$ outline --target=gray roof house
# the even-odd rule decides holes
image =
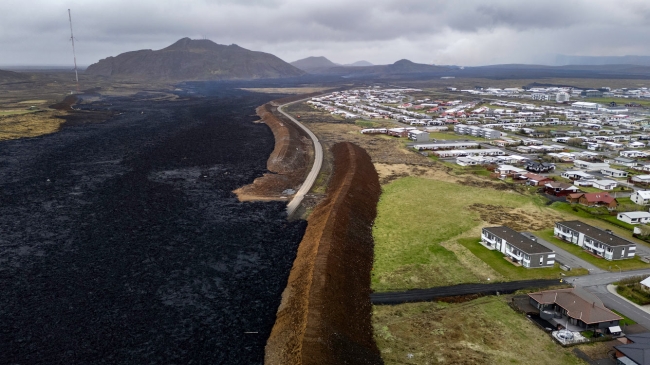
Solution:
[[[495,249],[507,256],[513,262],[518,263],[527,268],[553,267],[555,263],[555,255],[554,251],[523,235],[506,226],[500,226],[498,227],[489,227],[483,228],[481,236],[482,244],[490,249]]]
[[[573,243],[594,254],[609,260],[617,260],[633,258],[636,253],[636,244],[612,233],[589,225],[577,220],[569,221],[556,222],[554,230],[554,235],[562,240]]]

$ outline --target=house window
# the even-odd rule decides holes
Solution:
[[[542,256],[544,255],[540,256],[539,264],[542,265],[543,265],[544,261],[544,256]]]

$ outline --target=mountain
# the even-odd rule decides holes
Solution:
[[[556,65],[624,65],[622,64],[635,65],[650,66],[650,56],[638,56],[634,55],[620,56],[578,56],[556,55]]]
[[[373,66],[373,64],[367,61],[363,60],[348,64],[344,65],[346,66],[361,67],[369,66]]]
[[[0,83],[7,83],[25,81],[29,79],[29,76],[19,73],[11,71],[0,70]]]
[[[317,57],[309,57],[289,63],[292,65],[304,71],[308,72],[313,73],[325,70],[339,65],[322,56]]]
[[[390,77],[400,75],[416,75],[420,74],[437,75],[443,75],[454,69],[455,67],[439,66],[415,63],[404,59],[388,65],[360,66],[339,66],[330,68],[321,72],[322,74],[331,75],[335,75],[352,78],[357,77]]]
[[[87,74],[111,77],[127,77],[146,78],[152,80],[168,80],[172,81],[195,80],[257,79],[293,77],[304,75],[305,72],[285,62],[273,55],[261,52],[251,51],[235,45],[221,45],[208,40],[193,40],[189,38],[183,38],[166,48],[159,50],[142,50],[123,53],[114,57],[109,57],[89,66],[86,70]]]

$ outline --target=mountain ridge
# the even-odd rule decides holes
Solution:
[[[126,52],[118,55],[105,58],[89,66],[86,70],[86,74],[108,77],[135,77],[156,80],[185,81],[281,78],[303,76],[305,72],[285,62],[271,54],[249,50],[234,44],[230,45],[221,45],[206,39],[194,40],[187,38],[182,38],[169,46],[159,50],[146,49]]]

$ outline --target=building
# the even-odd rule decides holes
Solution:
[[[514,262],[518,263],[527,268],[553,267],[555,263],[555,253],[550,249],[506,226],[501,226],[497,227],[489,227],[483,228],[481,237],[482,243],[491,249],[495,249],[508,257]]]
[[[650,213],[643,211],[636,211],[634,212],[626,212],[618,213],[617,219],[629,224],[635,225],[636,224],[644,224],[650,222]]]
[[[559,92],[558,94],[557,92],[555,99],[557,103],[565,103],[569,101],[570,99],[570,94],[569,94],[565,92]]]
[[[567,201],[572,203],[576,203],[587,206],[591,207],[595,207],[599,206],[606,207],[610,210],[614,210],[618,205],[618,201],[613,197],[607,193],[575,193],[567,196]]]
[[[470,126],[463,124],[458,124],[454,126],[454,131],[456,134],[467,135],[471,135],[475,137],[480,137],[488,139],[496,139],[501,137],[501,132],[488,128],[484,128],[476,126]]]
[[[430,136],[429,132],[417,130],[413,130],[408,132],[408,138],[416,142],[427,142],[430,140]]]
[[[609,168],[609,164],[608,163],[604,163],[592,162],[581,160],[575,160],[573,165],[577,168],[584,169],[590,171],[595,171]]]
[[[563,172],[561,176],[568,179],[573,180],[581,180],[592,179],[595,177],[582,171],[573,170],[569,170],[564,172]]]
[[[533,186],[544,186],[545,184],[553,182],[554,181],[550,178],[545,176],[539,175],[532,173],[527,173],[523,175],[522,176],[527,179],[527,184]]]
[[[630,197],[631,201],[638,205],[650,205],[650,191],[643,191],[637,190]]]
[[[616,181],[603,179],[601,180],[592,180],[592,186],[599,189],[608,191],[612,190],[617,187],[618,183]]]
[[[620,178],[627,177],[628,173],[625,171],[609,168],[605,168],[600,171],[604,176],[608,176],[616,178]]]
[[[573,243],[590,252],[607,260],[617,260],[633,258],[636,252],[636,245],[632,242],[615,235],[613,233],[596,228],[580,221],[575,220],[569,221],[556,222],[554,230],[554,235],[562,240]]]
[[[571,104],[572,107],[577,108],[591,110],[596,110],[600,107],[599,106],[597,103],[585,102],[576,102]]]
[[[534,307],[539,310],[540,317],[558,326],[567,327],[572,331],[597,330],[606,331],[613,327],[614,331],[619,325],[619,321],[624,318],[606,308],[600,299],[594,295],[580,288],[566,288],[568,289],[551,290],[533,293],[529,293],[529,303]]]
[[[545,189],[545,193],[551,195],[559,197],[563,197],[578,192],[579,188],[573,185],[560,182],[550,182],[545,184],[544,185]]]
[[[440,150],[432,152],[437,156],[443,158],[451,158],[463,156],[501,156],[506,155],[504,151],[497,149],[467,149],[465,150],[448,150],[444,151]]]
[[[617,365],[646,365],[649,363],[650,353],[650,333],[641,333],[639,334],[626,335],[626,339],[627,343],[622,345],[614,346]]]
[[[418,151],[429,150],[434,150],[432,151],[441,150],[445,150],[468,149],[475,149],[479,147],[479,144],[475,142],[456,142],[452,143],[436,143],[422,144],[414,145],[413,148]]]

